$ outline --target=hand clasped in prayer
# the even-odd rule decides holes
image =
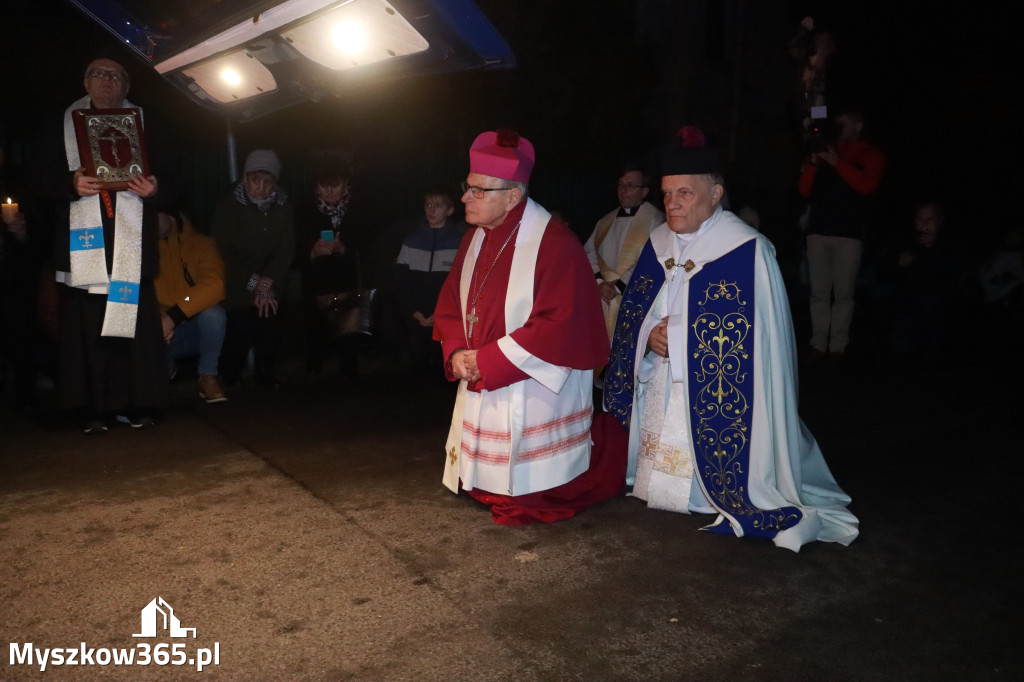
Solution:
[[[452,357],[452,370],[455,375],[461,379],[469,382],[478,381],[482,378],[479,372],[476,360],[477,350],[459,350]]]

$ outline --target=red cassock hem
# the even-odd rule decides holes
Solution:
[[[511,526],[553,522],[571,518],[587,507],[619,495],[624,490],[628,445],[628,434],[610,414],[601,412],[594,419],[591,429],[593,443],[589,469],[569,482],[551,489],[518,496],[501,495],[478,489],[465,491],[474,499],[491,507],[492,520],[498,524]]]

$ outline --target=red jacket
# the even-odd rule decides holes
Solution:
[[[838,161],[834,167],[827,163],[804,165],[798,185],[801,195],[808,199],[810,204],[808,233],[863,239],[871,219],[872,208],[870,198],[879,187],[884,167],[884,157],[878,149],[861,139],[837,143],[836,150]]]
[[[878,149],[868,143],[857,140],[836,143],[836,152],[839,160],[835,167],[836,173],[853,189],[859,194],[866,195],[874,193],[879,186],[884,168],[884,157]],[[799,182],[799,192],[806,198],[810,198],[814,182],[819,166],[812,164],[805,164]]]

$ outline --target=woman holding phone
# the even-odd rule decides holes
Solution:
[[[325,154],[314,163],[313,192],[299,207],[298,230],[300,247],[296,252],[302,274],[303,297],[306,325],[306,371],[320,372],[325,355],[333,348],[338,349],[340,370],[343,375],[354,376],[358,373],[358,355],[361,342],[359,338],[345,338],[344,329],[338,329],[332,311],[339,299],[355,297],[360,288],[361,223],[353,218],[349,163],[339,154]]]

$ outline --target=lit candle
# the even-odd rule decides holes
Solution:
[[[4,223],[8,224],[12,223],[16,215],[19,211],[19,207],[18,203],[12,203],[11,197],[8,197],[6,203],[2,204],[2,216]]]

